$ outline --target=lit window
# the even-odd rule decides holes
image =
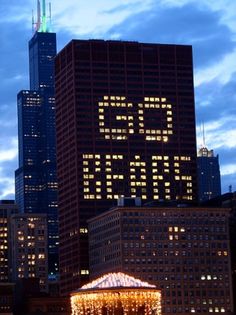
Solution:
[[[45,254],[39,254],[38,257],[40,259],[45,259]]]

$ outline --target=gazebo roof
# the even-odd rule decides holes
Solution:
[[[154,285],[149,284],[148,282],[144,282],[140,280],[120,272],[116,273],[109,273],[83,286],[82,286],[80,290],[95,289],[115,288],[116,287],[133,287],[152,288],[156,288],[156,286]]]

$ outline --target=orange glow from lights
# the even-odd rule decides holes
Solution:
[[[120,314],[129,315],[127,314],[161,315],[161,294],[159,290],[157,290],[155,286],[121,273],[110,273],[84,286],[76,292],[72,293],[71,299],[72,315],[85,315]]]

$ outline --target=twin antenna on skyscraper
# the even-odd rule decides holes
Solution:
[[[202,132],[202,140],[203,142],[201,146],[204,148],[206,147],[205,134],[205,126],[204,121],[203,121],[200,127],[200,131]]]
[[[49,3],[49,14],[47,17],[46,12],[46,1],[44,0],[42,0],[42,6],[40,0],[37,0],[37,19],[35,23],[34,14],[33,10],[32,12],[32,32],[48,32],[50,31],[51,23],[51,3]]]

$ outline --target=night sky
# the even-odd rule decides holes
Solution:
[[[230,0],[98,0],[65,0],[51,0],[52,6],[52,30],[57,33],[58,51],[62,48],[72,39],[112,39],[171,44],[187,44],[193,46],[196,114],[198,141],[198,148],[203,144],[202,135],[202,124],[205,124],[205,141],[208,148],[213,149],[220,159],[222,180],[222,192],[227,192],[230,184],[236,190],[236,46],[236,0]],[[16,95],[20,90],[29,88],[28,69],[28,42],[32,35],[32,8],[36,12],[36,0],[0,0],[1,21],[0,42],[0,166],[0,199],[14,198],[14,171],[18,167]]]

